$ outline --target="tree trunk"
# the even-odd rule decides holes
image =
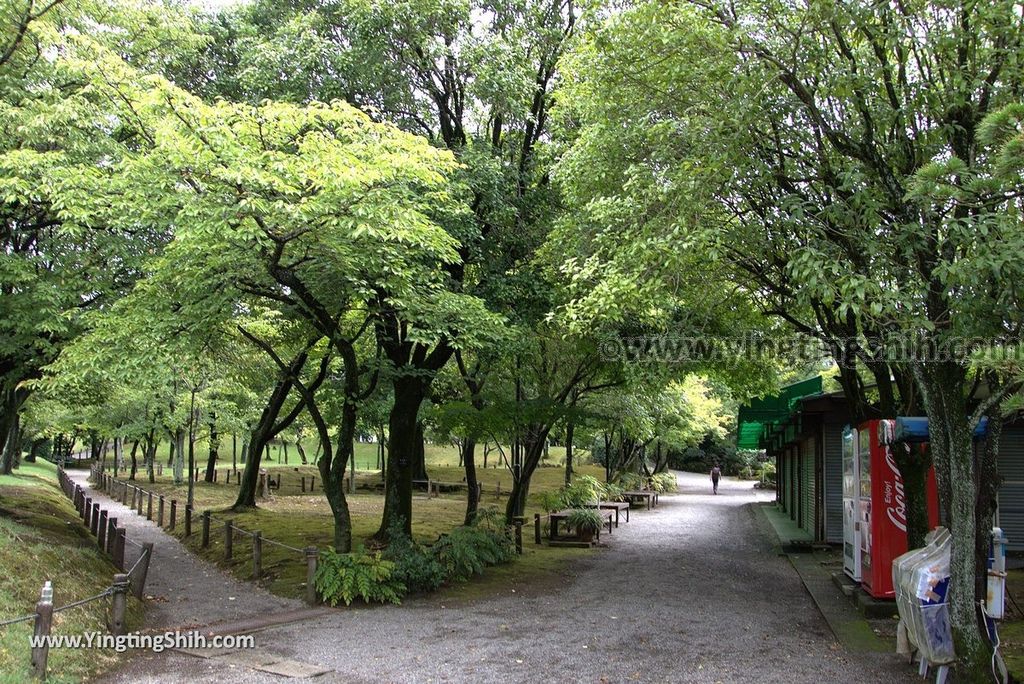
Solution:
[[[175,485],[179,485],[184,484],[184,469],[185,465],[184,461],[185,455],[185,431],[179,427],[175,429],[173,436],[174,440],[174,446],[172,450],[173,458],[173,480]]]
[[[28,395],[27,390],[19,389],[11,382],[5,382],[0,400],[0,448],[2,452],[0,456],[0,474],[10,474],[15,467],[17,446],[16,441],[11,439],[12,433],[18,430],[18,417],[20,409]]]
[[[565,484],[568,488],[572,481],[573,471],[573,452],[574,426],[574,421],[569,420],[566,425],[565,461]]]
[[[136,479],[137,467],[137,451],[139,444],[139,440],[134,440],[130,453],[131,467],[129,479],[133,481]]]
[[[928,510],[927,491],[928,472],[932,465],[930,449],[923,451],[915,445],[896,444],[891,447],[891,452],[900,474],[904,491],[904,504],[906,508],[906,520],[908,551],[925,546],[925,537],[930,529]]]
[[[426,396],[429,381],[414,377],[397,376],[393,379],[394,401],[389,417],[389,446],[386,465],[384,510],[380,527],[374,536],[381,541],[388,541],[390,528],[395,525],[406,535],[411,537],[412,495],[413,468],[417,452],[422,446],[421,435],[418,431],[418,416],[420,407]]]
[[[35,463],[37,460],[38,452],[47,441],[45,437],[32,440],[30,450],[24,460],[28,463]]]
[[[293,377],[298,375],[305,363],[307,357],[305,351],[294,358],[289,366],[288,371],[279,377],[258,421],[249,436],[247,443],[243,442],[243,456],[245,464],[238,495],[233,506],[235,510],[248,507],[256,507],[256,492],[262,456],[272,438],[294,421],[301,407],[302,401],[281,421],[275,424],[286,399],[293,386]]]
[[[475,456],[476,440],[471,437],[467,437],[462,442],[460,451],[463,464],[468,491],[467,498],[466,512],[464,520],[465,525],[471,525],[475,520],[478,508],[477,487],[478,482],[476,473]]]
[[[214,473],[218,460],[219,440],[216,423],[216,414],[211,412],[209,427],[210,435],[209,451],[207,464],[204,481],[211,484],[214,480]]]
[[[95,463],[102,462],[103,469],[106,470],[106,461],[105,456],[101,458],[102,452],[102,445],[96,431],[94,430],[90,430],[90,459]],[[117,465],[115,461],[115,471],[117,467]]]
[[[351,468],[349,480],[349,493],[352,494],[355,492],[356,466],[356,462],[354,450],[354,444],[353,446],[349,458],[351,464]],[[343,449],[339,444],[339,452],[344,454]],[[339,429],[339,436],[343,437],[342,432],[344,431]],[[352,431],[354,433],[354,427]]]
[[[145,448],[145,464],[147,469],[148,481],[151,484],[155,483],[155,471],[154,469],[156,453],[160,441],[156,439],[155,430],[151,430],[146,439]]]
[[[426,469],[425,460],[425,451],[424,430],[422,420],[416,423],[416,433],[414,447],[415,447],[413,459],[413,480],[429,480],[429,475]]]
[[[329,432],[326,423],[309,398],[307,408],[316,427],[323,447],[323,453],[318,463],[325,495],[331,508],[334,524],[334,550],[339,553],[347,553],[351,551],[352,539],[351,518],[344,490],[344,477],[349,458],[354,458],[353,443],[356,421],[356,410],[354,401],[346,401],[342,411],[342,419],[339,433],[337,453],[333,455]]]
[[[530,481],[543,456],[544,446],[551,426],[543,424],[532,424],[527,427],[525,436],[522,441],[523,457],[519,479],[514,478],[509,500],[506,506],[506,525],[512,525],[516,517],[523,515],[529,491]]]
[[[951,624],[957,656],[966,676],[985,672],[992,651],[984,636],[984,625],[979,619],[978,601],[984,600],[986,538],[978,539],[979,524],[991,525],[990,516],[978,510],[979,493],[993,484],[979,481],[985,473],[975,468],[972,444],[972,428],[969,424],[965,399],[966,371],[953,362],[932,361],[915,365],[915,371],[929,419],[929,437],[942,505],[948,519],[952,539],[950,591],[948,595]],[[984,548],[984,555],[979,558],[979,548]]]

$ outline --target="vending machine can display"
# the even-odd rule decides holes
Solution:
[[[856,439],[859,473],[859,526],[861,554],[861,581],[863,590],[877,598],[893,598],[895,594],[892,581],[892,561],[907,551],[907,534],[906,497],[901,475],[889,443],[892,435],[892,421],[872,420],[858,426]],[[926,487],[930,529],[936,527],[938,520],[938,509],[934,470],[930,469]],[[909,447],[919,449],[920,444]]]
[[[855,581],[861,581],[861,542],[859,533],[860,525],[860,499],[859,492],[860,488],[857,447],[857,435],[854,429],[848,426],[843,431],[842,442],[843,530],[843,564],[844,572]]]

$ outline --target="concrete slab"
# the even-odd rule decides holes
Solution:
[[[255,668],[262,671],[290,678],[309,678],[319,676],[327,673],[332,670],[320,666],[293,660],[281,660],[279,661],[262,665]]]

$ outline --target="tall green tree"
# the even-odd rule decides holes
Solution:
[[[984,412],[998,416],[999,399],[1016,388],[1011,378],[990,368],[980,376],[969,355],[953,349],[964,338],[1016,337],[1021,318],[1015,293],[1020,264],[1019,186],[995,181],[994,152],[984,137],[986,116],[1020,99],[1022,25],[1013,2],[946,3],[922,1],[909,3],[817,2],[788,6],[759,2],[640,3],[615,16],[588,37],[576,55],[565,99],[567,120],[583,122],[562,167],[571,196],[591,217],[611,216],[572,271],[586,283],[586,266],[634,275],[656,289],[673,283],[660,273],[644,277],[667,254],[685,246],[726,267],[763,310],[826,342],[841,365],[840,381],[857,411],[867,404],[864,377],[873,379],[883,413],[921,405],[927,410],[940,493],[954,537],[952,613],[958,652],[974,677],[984,671],[988,651],[976,606],[984,596],[983,550],[994,504],[993,454],[990,449],[976,466],[971,460],[970,430]],[[904,460],[900,465],[909,484],[929,463]],[[639,238],[626,245],[621,232],[631,225]],[[923,487],[913,487],[917,509],[924,506]],[[988,390],[989,399],[971,393],[979,386]]]

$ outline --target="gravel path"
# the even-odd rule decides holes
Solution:
[[[300,602],[277,597],[253,585],[241,582],[187,551],[178,540],[127,507],[94,490],[88,480],[88,471],[72,469],[67,471],[74,481],[90,491],[86,496],[91,496],[126,528],[126,539],[138,544],[149,542],[154,544],[153,558],[148,573],[145,592],[154,599],[148,601],[144,629],[160,629],[197,626],[251,617],[269,610],[285,610],[303,607]],[[127,543],[125,553],[126,565],[133,565],[141,549],[133,543]]]
[[[316,681],[345,682],[786,682],[915,682],[908,667],[887,654],[849,654],[835,641],[788,560],[776,553],[752,503],[770,499],[747,484],[724,479],[718,496],[712,496],[708,477],[680,473],[681,494],[664,497],[655,511],[634,511],[632,521],[616,530],[606,548],[575,564],[564,586],[518,593],[447,607],[435,599],[412,601],[401,607],[339,610],[329,616],[258,632],[256,653],[204,660],[179,654],[141,654],[109,681],[273,682],[281,678],[243,667],[244,659],[270,652],[333,670]]]

